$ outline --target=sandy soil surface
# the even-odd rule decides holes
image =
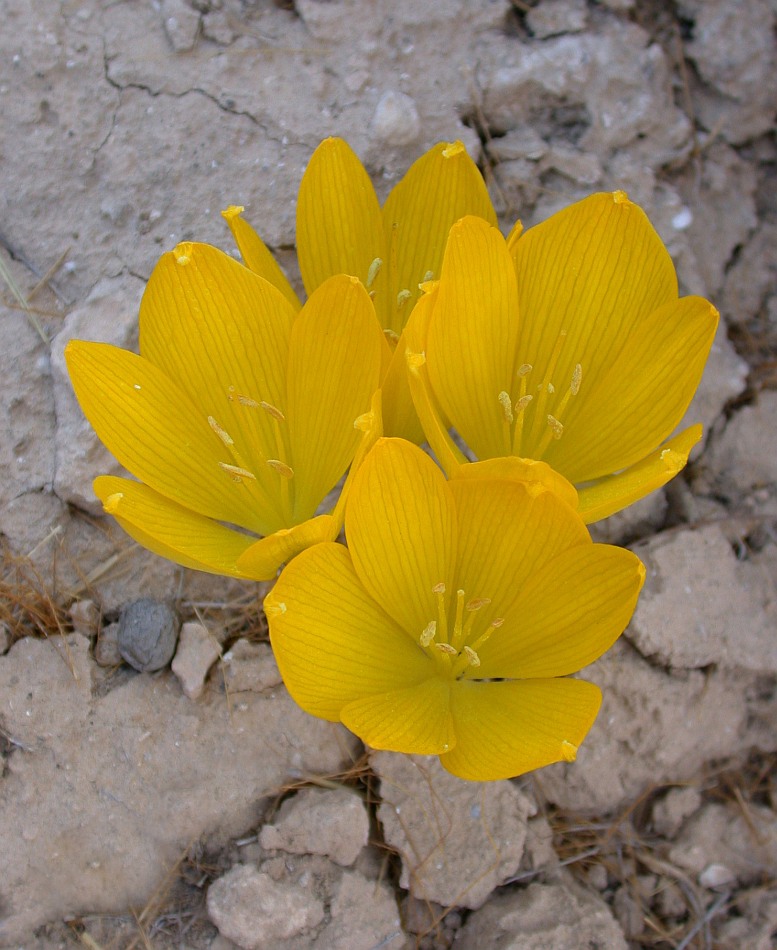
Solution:
[[[32,948],[437,948],[771,948],[777,932],[777,702],[777,431],[777,146],[775,0],[539,0],[395,0],[0,0],[0,264],[0,542],[0,946]],[[73,336],[135,346],[139,295],[159,253],[188,238],[234,250],[219,210],[239,203],[298,282],[293,250],[295,196],[304,165],[321,137],[344,136],[364,160],[382,197],[423,149],[459,137],[482,166],[505,229],[520,215],[527,226],[592,191],[623,188],[646,209],[674,256],[683,290],[714,300],[724,319],[689,419],[705,423],[704,448],[675,483],[596,529],[600,537],[634,546],[648,567],[648,582],[632,625],[615,649],[586,673],[604,688],[604,707],[577,760],[513,781],[481,785],[453,780],[432,760],[369,754],[345,731],[306,716],[289,700],[273,663],[255,587],[186,572],[138,550],[100,511],[90,488],[93,475],[117,470],[80,415],[64,371],[63,346]],[[174,606],[173,637],[180,635],[172,671],[136,673],[116,655],[117,623],[143,597]]]

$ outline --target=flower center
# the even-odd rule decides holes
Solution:
[[[480,610],[492,602],[487,598],[468,599],[464,590],[460,589],[455,592],[455,610],[451,611],[450,624],[445,583],[440,582],[432,589],[436,599],[437,617],[429,622],[419,637],[420,646],[434,659],[446,676],[452,679],[466,678],[480,666],[481,661],[477,651],[487,642],[494,630],[503,624],[503,618],[495,618],[486,626],[478,622]]]
[[[579,393],[582,380],[582,364],[576,363],[569,384],[560,394],[552,380],[566,337],[566,331],[560,331],[546,369],[533,394],[528,391],[532,376],[537,377],[534,365],[527,363],[522,364],[517,371],[518,395],[514,402],[508,391],[500,391],[498,398],[505,424],[506,453],[540,460],[552,441],[560,439],[564,432],[563,417],[571,398]]]

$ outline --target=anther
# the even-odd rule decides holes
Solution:
[[[381,268],[383,262],[381,258],[377,257],[371,262],[368,271],[366,283],[366,288],[370,288],[374,282]]]
[[[433,271],[427,270],[424,275],[423,280],[422,278],[421,284],[432,281],[434,276]]]
[[[502,626],[505,622],[505,618],[494,618],[491,622],[489,626],[492,628],[498,628]]]
[[[488,598],[475,598],[466,603],[465,608],[468,611],[475,611],[479,610],[483,607],[489,605],[492,601]]]
[[[397,295],[397,310],[401,309],[412,297],[412,292],[408,289],[402,289]]]
[[[383,331],[384,335],[389,343],[394,346],[396,346],[399,340],[399,335],[393,330],[389,328],[385,328]]]
[[[549,382],[546,387],[547,391],[548,394],[551,395],[555,393],[555,388],[553,384]]]
[[[229,435],[224,428],[220,426],[216,420],[212,416],[208,416],[207,420],[210,427],[225,445],[234,445],[234,440]]]
[[[516,413],[521,413],[526,409],[533,399],[533,395],[527,394],[518,399],[514,408]]]
[[[236,392],[235,387],[233,386],[229,386],[227,395],[230,402],[237,402],[241,405],[250,408],[258,408],[261,404],[250,397]]]
[[[446,586],[444,582],[439,582],[432,587],[432,592],[436,594],[446,594]]]
[[[260,401],[258,405],[264,410],[273,418],[280,422],[285,422],[285,415],[276,407],[265,401]]]
[[[436,634],[437,622],[432,619],[427,625],[422,632],[420,639],[420,643],[422,647],[427,648],[432,642]]]
[[[439,642],[434,644],[438,650],[446,655],[453,656],[457,656],[458,652],[455,647],[450,644],[442,642]]]
[[[502,391],[497,395],[502,408],[505,421],[511,424],[514,420],[510,396],[506,391]]]
[[[233,481],[240,482],[245,479],[256,481],[256,476],[251,472],[246,469],[223,462],[218,462],[219,466],[232,477]]]
[[[471,666],[475,667],[479,667],[481,663],[480,659],[477,653],[473,649],[468,646],[464,646],[463,651],[462,651],[468,659]]]
[[[516,375],[520,378],[527,376],[532,370],[532,365],[527,363],[523,363],[519,368]]]
[[[579,363],[575,365],[569,391],[570,391],[571,395],[576,396],[579,392],[582,379],[582,367]]]
[[[564,427],[560,421],[552,415],[547,415],[547,422],[553,433],[553,438],[557,440],[561,438],[563,433]]]
[[[286,479],[291,479],[294,475],[292,468],[282,461],[277,459],[267,459],[267,465],[279,474]]]

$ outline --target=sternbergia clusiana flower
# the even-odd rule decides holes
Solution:
[[[592,195],[523,233],[518,225],[507,240],[485,221],[468,216],[452,227],[438,281],[418,304],[406,336],[411,389],[427,438],[450,477],[467,460],[447,432],[450,424],[478,459],[512,456],[545,461],[579,488],[580,512],[588,523],[612,514],[664,484],[685,465],[691,449],[701,438],[701,425],[693,425],[665,442],[682,418],[699,383],[718,322],[718,313],[708,301],[696,296],[678,297],[677,278],[670,256],[642,210],[620,193]]]
[[[341,138],[327,138],[316,149],[303,176],[298,196],[296,237],[300,270],[307,294],[311,294],[328,278],[341,272],[359,277],[370,292],[380,328],[385,332],[390,348],[382,373],[384,432],[420,441],[422,435],[407,387],[402,333],[420,293],[419,283],[438,277],[449,229],[463,215],[476,215],[495,225],[496,217],[483,178],[461,142],[438,143],[415,162],[392,190],[381,209],[373,184],[357,156]],[[245,264],[278,286],[288,299],[296,301],[296,296],[259,236],[240,216],[242,208],[234,206],[224,212]]]
[[[325,280],[298,313],[278,288],[218,250],[204,244],[184,243],[161,257],[148,283],[140,308],[140,355],[106,344],[71,340],[65,352],[73,386],[83,411],[104,444],[137,481],[111,476],[98,477],[93,486],[105,509],[143,546],[180,564],[215,573],[266,580],[274,577],[280,565],[309,544],[338,537],[349,481],[332,513],[316,514],[320,504],[355,459],[354,468],[380,432],[378,385],[387,349],[366,290],[356,278],[342,275]]]
[[[403,439],[380,439],[358,470],[346,503],[345,527],[348,546],[325,542],[304,551],[286,566],[264,603],[272,644],[285,684],[300,706],[317,717],[342,722],[372,748],[440,756],[441,765],[459,777],[477,780],[503,779],[557,761],[572,761],[598,712],[601,696],[595,684],[567,677],[605,653],[628,623],[646,572],[638,558],[626,549],[593,543],[576,509],[575,489],[540,463],[528,471],[518,459],[470,466],[467,476],[448,481],[427,454]]]

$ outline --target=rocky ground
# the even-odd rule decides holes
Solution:
[[[512,0],[274,0],[0,0],[0,202],[0,543],[0,946],[32,948],[433,948],[771,948],[777,933],[777,637],[777,140],[777,4],[772,0]],[[461,138],[482,166],[505,228],[519,215],[528,225],[591,191],[623,188],[648,211],[675,258],[684,292],[704,294],[722,310],[722,327],[688,419],[705,423],[705,444],[682,479],[597,529],[601,537],[633,545],[648,566],[648,582],[632,624],[618,646],[586,673],[604,689],[604,707],[577,760],[514,781],[480,785],[455,781],[430,760],[366,752],[347,732],[302,714],[285,693],[272,658],[254,587],[186,572],[140,551],[100,512],[90,488],[93,475],[116,470],[79,413],[63,369],[62,346],[73,336],[134,346],[139,296],[158,254],[184,238],[232,248],[219,209],[239,203],[294,277],[294,203],[302,168],[319,139],[343,135],[364,160],[383,196],[412,161],[435,141]],[[136,673],[117,652],[139,597],[171,605],[172,669]],[[151,667],[152,643],[138,661]]]

